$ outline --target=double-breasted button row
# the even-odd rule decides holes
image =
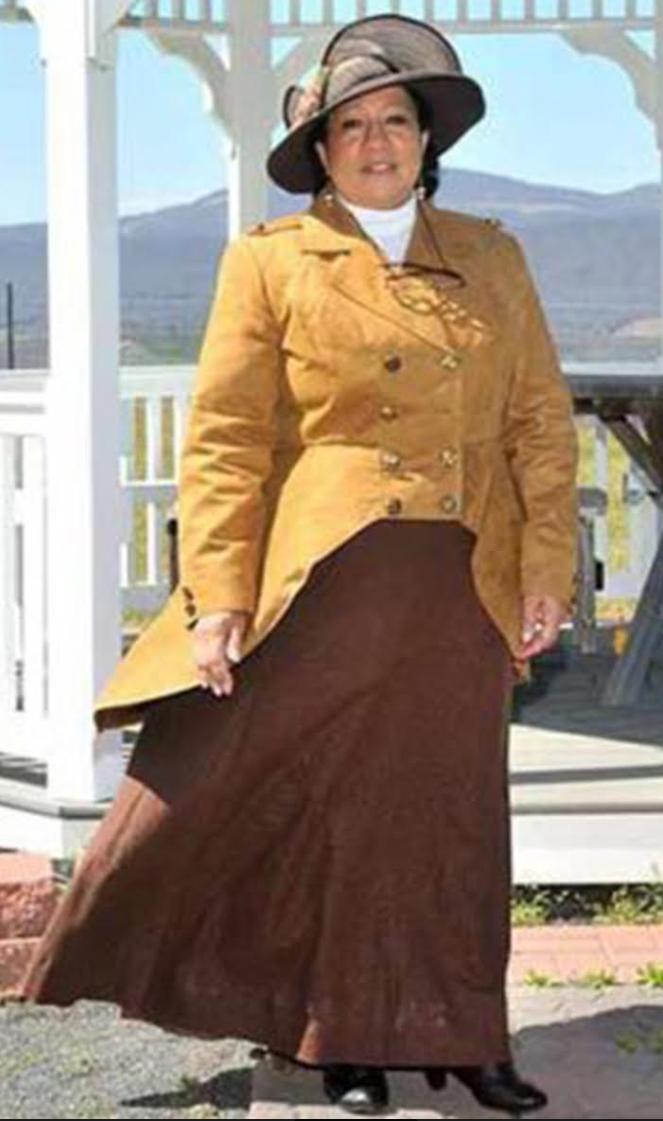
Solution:
[[[399,415],[397,407],[385,402],[380,409],[380,415],[382,419],[389,421],[396,419]]]
[[[459,354],[453,351],[447,351],[440,357],[440,365],[445,368],[451,369],[455,369],[461,364],[461,358]]]
[[[438,458],[442,465],[446,467],[454,467],[458,461],[458,449],[453,447],[444,447],[438,453]]]
[[[385,506],[386,512],[391,516],[398,516],[402,511],[403,505],[401,499],[397,497],[392,497],[387,500]]]
[[[186,586],[182,586],[181,590],[185,600],[184,608],[187,615],[191,618],[197,615],[197,611],[194,602],[193,592]]]
[[[459,496],[449,493],[443,495],[440,501],[440,507],[444,512],[449,514],[458,512],[460,508]]]
[[[382,468],[387,471],[395,471],[401,466],[402,458],[400,454],[394,451],[383,449],[380,452],[380,463]]]
[[[402,366],[402,360],[400,356],[396,354],[392,354],[387,356],[384,361],[384,367],[389,373],[394,373],[400,370]]]

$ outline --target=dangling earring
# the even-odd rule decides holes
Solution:
[[[335,194],[332,181],[328,178],[325,183],[322,193],[322,200],[326,205],[331,206],[335,200]]]
[[[426,188],[423,179],[423,171],[421,171],[419,175],[417,183],[414,190],[415,196],[418,201],[423,201],[426,197]]]

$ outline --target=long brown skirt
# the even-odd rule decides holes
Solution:
[[[235,690],[229,699],[198,688],[164,699],[150,709],[116,795],[34,953],[20,996],[62,1006],[83,997],[117,1002],[123,1017],[142,1019],[187,1036],[247,1038],[308,1063],[353,1062],[395,1067],[496,1061],[509,1056],[505,985],[509,945],[510,850],[506,754],[512,678],[508,647],[475,593],[469,564],[475,536],[457,522],[383,520],[370,524],[318,563],[276,629],[234,669]]]

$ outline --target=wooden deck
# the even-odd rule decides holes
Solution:
[[[514,878],[519,883],[608,883],[663,880],[663,659],[652,664],[644,692],[636,707],[601,705],[602,690],[615,658],[611,654],[576,655],[560,649],[537,661],[532,684],[516,689],[510,738],[511,800],[513,814]]]

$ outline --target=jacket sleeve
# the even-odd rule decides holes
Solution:
[[[540,301],[521,246],[513,235],[509,235],[511,262],[509,277],[514,293],[514,367],[507,408],[504,439],[509,466],[521,499],[524,515],[521,556],[521,585],[523,594],[550,594],[563,603],[570,615],[574,606],[578,552],[578,509],[576,480],[579,455],[578,439],[574,420],[572,395],[562,370]]]
[[[198,618],[223,609],[254,611],[265,517],[264,485],[271,472],[281,355],[279,331],[267,299],[262,278],[248,234],[241,236],[227,246],[218,270],[215,291],[200,354],[186,432],[179,463],[178,494],[178,564],[188,626],[193,626]]]

